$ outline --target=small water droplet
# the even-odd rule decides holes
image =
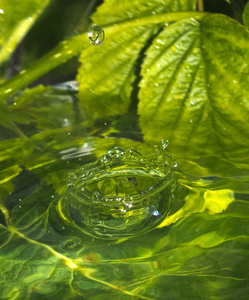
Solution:
[[[21,201],[23,199],[20,198],[17,200]]]
[[[0,10],[0,14],[4,14],[4,12],[1,8]]]
[[[88,33],[89,40],[91,44],[96,45],[101,45],[103,43],[104,39],[104,30],[99,26],[94,24],[94,25],[91,26]]]
[[[237,83],[237,81],[235,80],[232,81],[235,83]]]
[[[11,92],[13,90],[11,88],[4,91],[6,94],[7,94]]]
[[[54,55],[54,58],[59,58],[62,54],[63,53],[58,53]]]
[[[51,198],[54,198],[54,195],[52,195]]]

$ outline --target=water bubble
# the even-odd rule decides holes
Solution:
[[[65,242],[65,247],[71,249],[76,247],[77,243],[73,240],[69,240]]]
[[[96,45],[101,45],[103,43],[104,39],[104,30],[99,26],[94,24],[94,25],[91,26],[88,33],[89,40],[91,44]]]

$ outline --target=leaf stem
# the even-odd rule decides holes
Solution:
[[[204,11],[204,7],[203,0],[198,0],[198,10],[199,12],[203,12]]]
[[[68,39],[62,42],[51,51],[45,55],[26,70],[23,70],[18,74],[14,76],[0,86],[0,101],[4,101],[39,78],[60,65],[64,63],[73,57],[80,54],[82,51],[87,50],[90,54],[95,52],[96,48],[89,43],[87,32],[80,35],[71,37]],[[207,15],[207,13],[199,12],[175,12],[173,13],[167,13],[149,16],[137,19],[110,25],[103,28],[107,38],[112,38],[112,35],[117,34],[118,32],[127,30],[139,26],[150,26],[150,25],[163,23],[165,24],[187,18],[191,18],[201,19]]]

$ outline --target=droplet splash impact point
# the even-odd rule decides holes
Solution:
[[[87,164],[74,173],[70,173],[67,189],[64,195],[59,201],[57,210],[62,220],[79,229],[85,233],[94,237],[112,239],[116,239],[133,237],[149,231],[161,224],[170,210],[173,199],[173,192],[176,184],[176,180],[174,174],[176,164],[172,157],[166,154],[165,150],[163,147],[157,153],[150,156],[143,156],[135,150],[130,149],[126,150],[119,148],[115,148],[100,158],[94,163]]]
[[[90,43],[96,46],[101,45],[103,44],[104,38],[105,37],[104,30],[99,26],[94,24],[94,25],[91,26],[89,30],[88,35]]]

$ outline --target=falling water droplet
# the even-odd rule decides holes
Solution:
[[[104,39],[104,31],[100,26],[96,25],[92,25],[89,30],[88,35],[90,43],[94,45],[101,45],[103,43]]]

